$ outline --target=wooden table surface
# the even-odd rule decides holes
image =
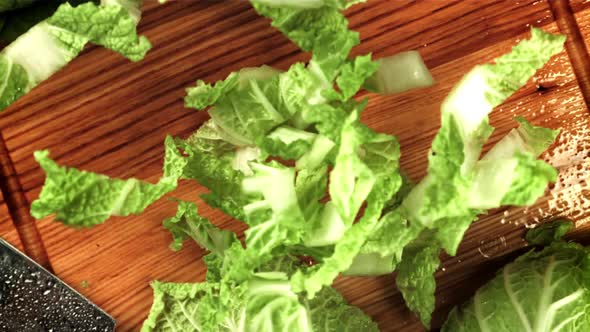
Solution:
[[[36,223],[26,214],[27,205],[38,196],[45,177],[31,156],[35,150],[50,149],[52,157],[61,163],[117,177],[136,177],[154,182],[160,177],[163,157],[163,140],[166,134],[186,137],[208,118],[206,114],[183,108],[184,89],[199,79],[214,82],[243,67],[266,64],[285,69],[295,62],[309,58],[252,10],[246,1],[179,0],[162,5],[147,1],[139,30],[149,37],[154,47],[144,61],[134,64],[107,50],[92,46],[60,72],[28,94],[0,115],[2,190],[8,204],[0,200],[0,235],[20,246],[17,230],[28,252],[49,266],[56,274],[115,317],[120,331],[138,331],[151,305],[152,296],[149,281],[197,282],[204,279],[205,268],[200,260],[204,252],[191,243],[178,254],[167,249],[172,237],[161,226],[163,219],[175,214],[175,205],[163,199],[138,217],[113,218],[103,225],[87,230],[74,230],[52,222],[51,217]],[[537,125],[563,129],[557,145],[543,157],[560,170],[560,179],[533,208],[503,208],[484,216],[470,228],[456,258],[445,256],[438,274],[437,303],[433,326],[439,327],[450,307],[467,298],[504,263],[526,250],[522,237],[526,225],[557,216],[569,216],[579,224],[573,238],[590,240],[590,227],[584,224],[590,217],[590,189],[586,179],[590,170],[590,116],[584,101],[590,97],[588,58],[583,41],[590,45],[590,1],[572,0],[569,8],[566,1],[475,1],[418,1],[370,0],[347,11],[352,29],[360,31],[362,44],[353,50],[354,55],[371,52],[378,58],[414,48],[420,51],[438,84],[432,87],[392,96],[370,95],[370,103],[362,119],[375,130],[397,135],[402,145],[402,166],[416,180],[425,174],[428,149],[439,125],[439,104],[447,93],[470,68],[508,51],[519,40],[527,37],[530,25],[568,34],[568,50],[560,54],[534,78],[548,88],[539,90],[533,81],[491,114],[491,123],[497,128],[490,141],[495,142],[515,126],[513,116],[522,115]],[[407,310],[391,276],[372,278],[340,278],[335,285],[350,302],[361,307],[379,323],[382,331],[423,331],[417,319]],[[199,201],[200,212],[222,227],[242,231],[244,227]],[[191,182],[183,182],[171,196],[195,200],[204,189]]]

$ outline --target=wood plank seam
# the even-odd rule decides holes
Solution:
[[[23,191],[14,166],[7,149],[2,133],[0,131],[0,189],[4,198],[7,208],[9,214],[12,219],[26,254],[38,263],[50,271],[53,271],[46,250],[35,222],[29,212],[29,205]]]
[[[570,59],[573,69],[576,78],[585,102],[586,106],[590,108],[590,56],[580,29],[575,18],[574,13],[570,5],[569,0],[556,0],[554,1],[548,1],[555,20],[560,30],[567,36],[566,45],[566,49]]]

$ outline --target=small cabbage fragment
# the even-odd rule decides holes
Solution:
[[[399,147],[394,139],[385,135],[377,134],[356,122],[358,115],[353,112],[346,121],[342,130],[340,149],[336,158],[335,166],[330,176],[330,195],[343,222],[348,228],[334,246],[334,252],[329,256],[324,258],[322,262],[307,272],[299,271],[292,276],[291,283],[297,292],[305,292],[310,299],[325,286],[330,285],[339,274],[349,269],[369,236],[375,228],[387,201],[395,194],[401,184],[401,179],[397,171],[399,151]],[[367,206],[358,223],[352,224],[362,205],[358,203],[366,200]],[[375,158],[381,158],[386,155],[383,151],[394,152],[391,157],[385,157],[386,161],[378,166],[374,163]],[[364,145],[374,144],[370,149],[360,150]],[[363,159],[360,155],[360,151],[365,151]]]
[[[38,219],[56,213],[56,220],[60,221],[67,225],[87,227],[102,223],[111,216],[127,216],[133,214],[138,214],[165,194],[175,189],[179,178],[186,163],[176,148],[172,138],[168,137],[166,141],[166,158],[164,164],[164,175],[157,184],[153,184],[134,179],[123,180],[119,179],[112,179],[103,175],[60,166],[48,157],[49,151],[37,151],[34,156],[46,173],[46,180],[39,198],[31,204],[31,214]]]
[[[170,247],[174,250],[180,250],[184,241],[189,238],[191,238],[202,247],[213,254],[223,256],[224,251],[232,245],[237,239],[233,232],[221,230],[211,224],[209,220],[199,215],[196,204],[184,201],[178,201],[178,207],[177,214],[173,217],[166,219],[162,225],[171,232],[174,240]]]
[[[309,332],[313,331],[309,315],[305,306],[299,300],[297,294],[292,291],[286,275],[282,278],[261,278],[260,276],[249,281],[247,295],[247,301],[245,306],[246,316],[246,327],[245,331],[257,332],[258,331],[292,331]]]
[[[432,275],[438,266],[438,248],[444,249],[451,255],[455,254],[465,231],[477,216],[486,210],[504,205],[526,205],[534,203],[544,192],[549,182],[555,181],[557,173],[553,167],[536,158],[551,145],[559,131],[532,126],[522,118],[517,118],[520,126],[512,131],[480,160],[481,149],[493,130],[489,124],[488,115],[495,107],[519,88],[554,54],[561,50],[564,38],[548,34],[533,28],[531,38],[516,45],[511,52],[497,59],[494,64],[477,66],[464,77],[443,102],[441,109],[441,127],[432,145],[427,176],[409,191],[397,208],[388,212],[374,230],[361,250],[362,255],[378,254],[387,261],[389,266],[397,266],[399,287],[409,306],[420,315],[421,320],[427,325],[434,306],[434,280]]]
[[[553,242],[562,239],[568,232],[574,228],[574,224],[570,221],[566,219],[560,219],[544,223],[528,231],[525,238],[528,243],[532,245],[549,245]]]
[[[377,325],[359,309],[346,303],[343,297],[333,288],[324,288],[312,301],[301,298],[291,291],[288,284],[281,277],[282,273],[265,274],[261,273],[249,283],[248,287],[241,287],[230,289],[217,283],[178,284],[172,283],[153,282],[154,300],[150,313],[143,325],[141,332],[189,331],[193,332],[212,331],[224,332],[235,331],[291,331],[354,332],[359,331],[374,332],[379,331]]]
[[[424,326],[430,326],[431,315],[434,310],[435,303],[434,298],[434,294],[436,286],[436,282],[434,275],[440,264],[439,255],[440,249],[435,245],[426,245],[416,248],[407,248],[404,252],[404,256],[398,266],[398,274],[396,279],[396,283],[403,296],[407,306],[413,311],[418,314]]]
[[[314,299],[308,301],[309,313],[314,331],[337,332],[355,332],[359,331],[368,332],[375,332],[379,331],[378,325],[358,308],[347,303],[340,293],[331,287],[324,287],[317,295]]]
[[[432,86],[435,82],[418,51],[407,51],[389,57],[381,58],[376,61],[379,67],[376,73],[365,82],[365,87],[367,90],[383,94],[391,94],[398,93],[413,89]]]
[[[249,167],[249,160],[253,155],[250,151],[245,155],[239,151],[250,148],[239,148],[224,140],[219,131],[212,121],[208,121],[198,130],[186,140],[175,139],[175,145],[186,154],[186,164],[181,177],[198,181],[211,191],[201,196],[208,204],[225,212],[238,219],[244,219],[243,206],[249,202],[248,197],[241,191],[242,179],[253,171]]]
[[[121,54],[134,62],[142,59],[151,47],[146,37],[138,36],[136,30],[137,19],[133,17],[132,9],[138,10],[141,1],[124,1],[127,6],[121,6],[119,1],[112,0],[100,5],[89,2],[73,7],[67,2],[59,6],[55,12],[48,18],[38,23],[19,37],[0,52],[0,93],[0,111],[5,108],[63,67],[80,53],[85,45],[89,42],[103,46]]]

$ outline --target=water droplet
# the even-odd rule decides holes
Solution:
[[[504,236],[489,240],[481,240],[478,249],[479,253],[485,258],[489,258],[498,253],[502,251],[506,248],[506,240]]]

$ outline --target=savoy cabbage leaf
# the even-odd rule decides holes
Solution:
[[[136,27],[139,20],[141,1],[137,0],[105,0],[99,5],[89,2],[74,6],[67,2],[61,4],[50,17],[36,24],[3,49],[0,53],[0,79],[4,83],[0,85],[0,112],[40,83],[48,78],[63,67],[79,54],[88,42],[103,46],[121,54],[134,62],[142,59],[152,46],[145,36],[137,36]]]
[[[590,324],[590,281],[588,277],[590,270],[590,251],[579,244],[555,241],[543,250],[528,252],[507,265],[497,273],[495,278],[476,291],[475,295],[466,303],[452,310],[442,329],[443,332],[480,331],[525,331],[529,332],[562,331],[587,331]],[[532,230],[536,239],[545,231],[549,234],[543,238],[553,237],[555,229],[565,226],[571,227],[571,223],[561,222],[547,227],[541,226],[540,230]]]
[[[102,223],[111,216],[127,216],[133,214],[138,214],[165,194],[175,189],[186,163],[176,148],[172,138],[168,137],[166,141],[166,155],[164,165],[164,174],[157,184],[148,183],[137,179],[112,179],[103,175],[60,166],[48,157],[49,151],[37,151],[34,156],[46,173],[46,180],[38,199],[31,204],[31,214],[36,218],[42,218],[56,212],[56,219],[68,225],[87,227]]]

